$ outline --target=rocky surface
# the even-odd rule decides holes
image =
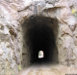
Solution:
[[[37,67],[31,67],[19,73],[18,75],[76,75],[77,73],[77,68],[73,67],[69,67],[60,65],[55,65],[57,66],[51,65],[53,66],[45,66],[39,67],[41,66]]]
[[[41,14],[48,17],[54,18],[56,17],[58,19],[59,23],[59,27],[58,31],[59,31],[56,43],[57,43],[59,59],[59,63],[61,64],[68,65],[72,65],[77,67],[77,36],[77,18],[74,14],[76,13],[72,13],[73,8],[76,12],[77,11],[77,1],[75,0],[0,0],[0,75],[10,75],[16,73],[18,73],[19,67],[21,65],[22,55],[23,43],[22,36],[23,38],[22,29],[22,24],[25,19],[32,15],[39,15]],[[46,71],[48,75],[50,72],[55,75],[54,72],[51,71],[47,72],[48,68]],[[39,73],[45,74],[44,71],[42,72]],[[33,69],[33,72],[37,72],[36,70],[34,71]],[[26,60],[28,59],[26,55]],[[57,73],[57,72],[55,69],[54,71]],[[29,73],[29,74],[30,75],[32,72]],[[40,69],[41,68],[37,69],[40,70]],[[63,68],[59,69],[62,70],[62,69]],[[66,69],[65,67],[64,69]]]

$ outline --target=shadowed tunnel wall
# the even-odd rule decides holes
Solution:
[[[40,16],[32,16],[27,19],[25,21],[22,26],[23,32],[23,36],[24,46],[23,50],[24,50],[22,53],[22,58],[24,58],[24,60],[22,60],[22,64],[26,65],[28,62],[30,65],[34,65],[38,64],[36,65],[47,64],[58,63],[58,52],[56,44],[56,40],[58,32],[58,24],[57,19],[53,19],[48,17]],[[38,57],[38,52],[41,50],[43,50],[44,54],[44,58],[40,59]]]

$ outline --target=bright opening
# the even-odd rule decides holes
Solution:
[[[44,58],[44,54],[43,50],[40,50],[38,53],[38,58],[40,59]]]

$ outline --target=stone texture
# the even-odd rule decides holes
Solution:
[[[23,42],[22,38],[23,38],[22,28],[21,24],[23,23],[25,19],[32,15],[40,15],[40,14],[48,17],[55,18],[55,16],[58,20],[59,22],[58,26],[59,25],[57,41],[56,41],[58,49],[59,61],[60,64],[70,65],[70,66],[72,65],[77,67],[77,53],[76,55],[77,49],[77,22],[77,17],[75,17],[72,13],[72,9],[73,9],[77,10],[77,1],[75,0],[44,0],[0,0],[0,75],[11,75],[18,72],[19,69],[18,66],[21,65],[22,55],[22,50],[24,50],[23,46]],[[50,73],[53,74],[58,73],[58,75],[62,75],[59,71],[54,70],[47,72],[47,69],[46,71],[46,75]],[[24,59],[28,60],[27,56],[29,55],[26,50],[26,58]],[[44,72],[40,72],[39,74],[45,74]],[[33,73],[31,72],[30,72],[29,75]],[[65,67],[63,70],[66,69]],[[26,65],[28,63],[27,61]],[[73,72],[75,70],[74,68]],[[70,70],[72,70],[71,68]],[[53,72],[55,71],[55,73]],[[33,71],[34,73],[34,70]]]

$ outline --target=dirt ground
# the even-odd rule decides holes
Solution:
[[[77,75],[77,68],[74,66],[69,66],[71,67],[67,66],[59,65],[53,66],[55,65],[50,65],[48,66],[40,66],[34,67],[30,67],[27,69],[26,69],[18,74],[19,75]]]

